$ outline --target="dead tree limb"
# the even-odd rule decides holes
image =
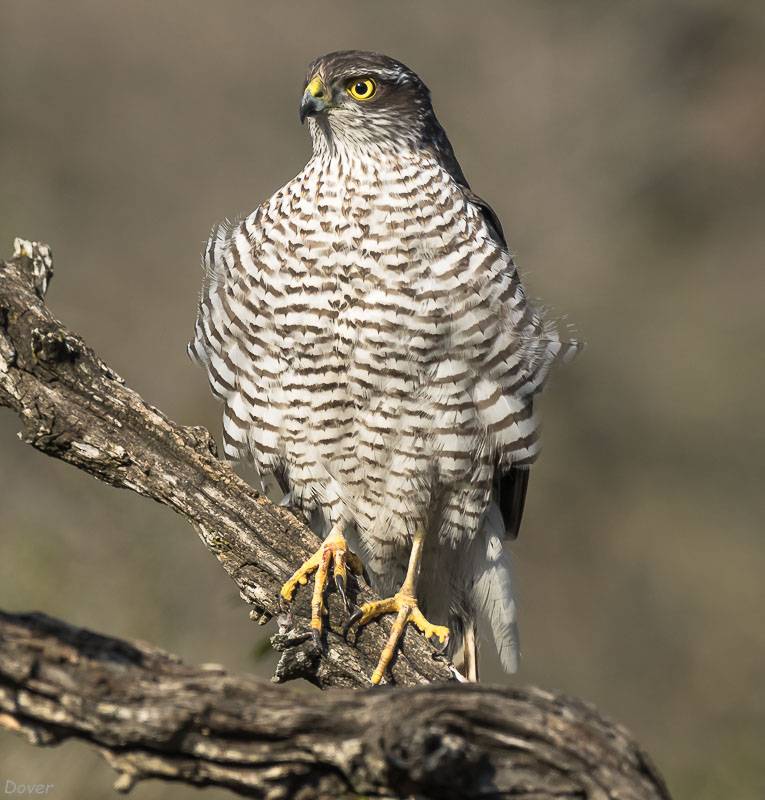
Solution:
[[[307,696],[215,670],[194,669],[148,645],[103,637],[41,615],[0,615],[0,726],[24,735],[32,744],[49,745],[73,737],[94,743],[121,774],[119,789],[147,777],[227,787],[243,795],[267,798],[326,798],[345,792],[430,798],[574,798],[646,800],[669,797],[662,781],[631,736],[582,702],[552,692],[446,684]],[[42,300],[52,271],[48,248],[17,240],[15,257],[0,264],[0,404],[14,409],[23,421],[23,439],[41,451],[68,462],[110,484],[130,489],[170,507],[190,522],[262,619],[277,615],[280,585],[320,542],[300,521],[253,490],[216,457],[214,444],[206,429],[181,427],[142,400],[77,336],[52,317]],[[330,594],[325,653],[320,655],[309,640],[307,592],[300,591],[289,630],[276,639],[284,651],[277,676],[281,681],[301,675],[322,687],[364,687],[387,636],[390,620],[367,626],[349,643],[339,633],[347,613],[336,594]],[[446,680],[451,674],[422,636],[410,630],[392,671],[396,683],[409,686]],[[364,584],[348,588],[357,603],[374,597]]]
[[[0,615],[0,725],[18,732],[35,745],[55,745],[70,737],[93,743],[120,774],[116,786],[126,791],[137,781],[153,777],[203,786],[226,787],[242,795],[270,799],[310,800],[354,794],[459,800],[514,798],[570,800],[666,800],[669,796],[649,760],[625,730],[604,720],[594,709],[572,698],[536,689],[507,689],[450,683],[415,688],[338,690],[308,695],[214,669],[195,669],[148,645],[101,636],[39,614]]]

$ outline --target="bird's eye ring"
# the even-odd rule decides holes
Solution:
[[[369,100],[375,95],[377,88],[376,82],[372,78],[368,78],[361,80],[353,80],[347,87],[348,92],[355,100]]]

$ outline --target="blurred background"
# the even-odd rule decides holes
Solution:
[[[679,800],[765,797],[765,595],[763,370],[765,222],[765,5],[744,0],[471,2],[286,2],[155,0],[5,0],[0,7],[0,256],[11,255],[14,236],[47,241],[54,250],[56,274],[47,298],[53,314],[82,336],[144,398],[184,425],[205,424],[219,439],[220,415],[203,376],[186,358],[200,280],[199,255],[213,222],[248,212],[301,169],[311,149],[297,114],[304,69],[315,56],[337,49],[375,49],[402,60],[423,76],[471,185],[498,211],[531,294],[574,324],[589,346],[573,365],[559,370],[541,404],[544,449],[531,481],[525,523],[516,547],[524,654],[519,674],[506,677],[492,664],[487,677],[506,684],[535,684],[579,695],[631,729],[656,761]],[[232,583],[185,523],[164,508],[107,486],[20,443],[13,413],[0,408],[0,608],[46,612],[104,633],[147,640],[193,663],[215,662],[268,677],[274,662]],[[96,753],[77,743],[43,751],[0,733],[0,777],[22,783],[53,783],[61,800],[112,797],[114,775]],[[135,800],[187,797],[195,790],[152,783],[134,789]]]

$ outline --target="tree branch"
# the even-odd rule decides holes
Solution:
[[[148,645],[103,637],[39,614],[11,615],[0,612],[0,725],[44,746],[75,737],[95,744],[121,775],[116,788],[127,790],[137,780],[149,777],[227,787],[245,796],[310,800],[337,796],[343,792],[428,798],[481,798],[667,800],[670,795],[643,752],[625,730],[604,720],[589,705],[553,692],[458,685],[454,683],[413,686],[448,679],[451,673],[420,634],[410,628],[392,670],[395,682],[415,688],[300,694],[214,669],[195,669]],[[23,439],[41,451],[69,462],[112,485],[130,489],[169,506],[192,524],[262,620],[280,613],[277,600],[281,584],[320,542],[300,521],[253,490],[216,457],[214,444],[206,429],[181,427],[142,400],[77,336],[52,317],[42,301],[53,267],[46,247],[17,240],[15,258],[0,264],[0,404],[16,410],[24,424]],[[391,626],[388,619],[363,627],[352,644],[339,634],[348,614],[335,592],[330,592],[325,654],[315,651],[309,633],[309,592],[301,591],[294,605],[293,616],[274,639],[283,650],[277,680],[303,676],[321,687],[365,687]],[[362,603],[375,597],[364,584],[348,587],[352,599]]]
[[[127,791],[136,781],[154,777],[197,785],[226,787],[244,796],[298,800],[337,797],[344,793],[423,798],[563,800],[668,800],[666,788],[647,758],[625,730],[604,720],[595,710],[581,702],[552,692],[445,684],[405,689],[372,689],[307,695],[215,669],[195,669],[148,645],[101,636],[39,614],[0,614],[0,725],[19,733],[34,745],[54,745],[70,737],[93,743],[120,775],[115,787]]]

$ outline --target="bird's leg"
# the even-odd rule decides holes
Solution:
[[[344,524],[339,522],[332,529],[317,552],[304,563],[282,587],[281,594],[285,601],[290,602],[298,584],[306,584],[310,573],[316,571],[312,601],[311,629],[314,642],[319,646],[322,623],[322,616],[326,611],[323,600],[323,594],[331,561],[334,566],[334,578],[343,602],[347,604],[345,592],[347,568],[359,576],[362,572],[362,564],[359,558],[349,550],[342,532]]]
[[[429,638],[435,635],[443,645],[448,641],[449,631],[448,627],[431,624],[418,608],[416,596],[416,584],[419,573],[425,532],[418,530],[414,537],[407,573],[403,584],[397,594],[384,600],[366,603],[353,614],[349,620],[346,629],[356,622],[362,625],[385,613],[397,613],[386,645],[382,652],[377,666],[371,678],[373,684],[379,683],[393,656],[399,640],[408,621],[414,624]]]

